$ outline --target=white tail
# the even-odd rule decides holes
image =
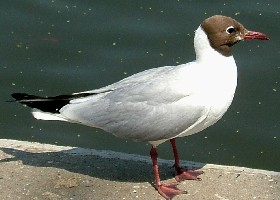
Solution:
[[[43,112],[37,109],[33,109],[32,113],[34,117],[34,118],[42,120],[49,120],[68,121],[67,119],[63,118],[60,114],[56,114],[52,113]]]

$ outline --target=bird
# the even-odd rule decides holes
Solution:
[[[199,176],[204,172],[200,170],[192,170],[181,167],[175,138],[188,136],[199,132],[216,123],[227,111],[233,100],[237,84],[237,67],[231,50],[232,46],[241,41],[254,39],[263,40],[269,40],[268,36],[261,32],[249,31],[240,23],[231,17],[219,15],[214,15],[202,21],[194,35],[194,48],[196,57],[194,61],[174,66],[166,66],[149,69],[130,76],[110,85],[97,89],[70,94],[48,97],[44,97],[22,93],[13,93],[12,97],[18,102],[31,107],[33,116],[37,119],[46,120],[59,120],[99,128],[111,133],[117,137],[139,141],[147,142],[151,144],[150,156],[152,161],[156,189],[161,196],[166,199],[171,199],[177,195],[186,194],[188,191],[182,191],[177,187],[180,181],[187,180],[202,180]],[[157,146],[169,140],[171,144],[174,156],[175,182],[167,183],[161,183],[157,158]]]

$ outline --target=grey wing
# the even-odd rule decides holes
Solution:
[[[61,110],[61,114],[67,118],[86,125],[100,128],[106,131],[110,132],[119,137],[142,141],[153,141],[167,139],[174,137],[181,133],[206,116],[207,110],[204,106],[199,105],[196,100],[196,96],[189,93],[174,90],[174,86],[179,80],[174,79],[178,70],[173,67],[166,67],[147,71],[135,75],[109,86],[90,92],[103,91],[102,93],[88,97],[82,100],[75,100]]]

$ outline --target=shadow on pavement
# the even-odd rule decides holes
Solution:
[[[0,148],[4,153],[8,154],[10,158],[5,158],[0,161],[0,163],[20,160],[25,165],[40,167],[51,167],[60,169],[64,169],[71,172],[83,174],[102,179],[125,182],[150,182],[151,184],[154,179],[153,174],[152,167],[151,163],[148,163],[144,161],[124,160],[119,158],[105,158],[95,155],[84,155],[78,154],[76,155],[72,153],[75,149],[69,150],[65,150],[57,152],[50,152],[38,153],[28,152],[11,148]],[[169,179],[173,177],[173,168],[168,164],[161,164],[159,169],[160,169],[161,180]]]

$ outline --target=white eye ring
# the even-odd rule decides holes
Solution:
[[[234,27],[233,26],[229,26],[226,30],[227,33],[230,34],[234,33],[236,31]]]

